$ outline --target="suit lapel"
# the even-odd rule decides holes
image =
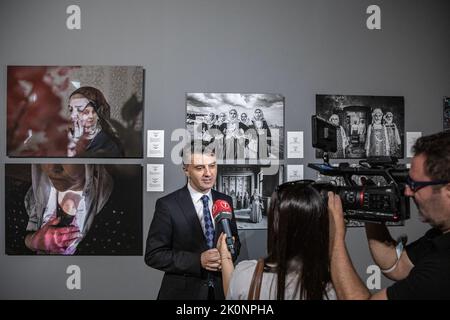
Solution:
[[[199,220],[189,191],[186,186],[179,191],[178,198],[178,204],[185,217],[188,224],[187,228],[192,229],[193,236],[197,237],[198,234],[201,238],[202,242],[206,247],[205,241],[204,234]]]
[[[213,189],[211,189],[213,203],[217,200],[222,199],[220,200],[224,200],[220,193]]]

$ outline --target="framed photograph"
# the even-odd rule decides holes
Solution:
[[[284,96],[277,94],[207,93],[187,93],[186,98],[186,106],[187,110],[186,123],[187,128],[193,139],[201,140],[205,143],[214,147],[219,162],[226,163],[234,163],[238,160],[253,160],[257,163],[265,163],[257,161],[264,160],[268,161],[282,159],[284,155]]]
[[[106,158],[143,158],[143,87],[144,75],[143,68],[138,66],[8,66],[7,71],[7,157],[83,157]]]
[[[450,97],[444,97],[443,112],[443,129],[446,130],[450,129]]]
[[[284,167],[280,165],[276,171],[273,167],[254,165],[246,165],[242,166],[236,165],[219,165],[218,169],[216,190],[230,196],[233,202],[232,204],[236,217],[238,229],[267,229],[267,211],[269,207],[272,193],[279,184],[283,183],[284,172]]]
[[[6,254],[11,255],[141,255],[143,251],[142,234],[142,165],[67,164],[48,163],[44,164],[5,164],[5,236]]]
[[[338,127],[337,138],[337,151],[333,153],[329,153],[329,158],[342,159],[357,159],[366,158],[370,156],[392,156],[398,158],[404,158],[404,152],[405,137],[404,128],[404,98],[399,96],[367,96],[345,95],[316,95],[316,114],[320,117],[332,123]],[[323,154],[321,150],[316,150],[316,157],[321,158]]]

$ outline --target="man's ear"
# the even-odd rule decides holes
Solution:
[[[444,187],[445,195],[449,200],[450,198],[450,183],[447,183]]]
[[[189,177],[188,166],[187,164],[183,164],[183,171],[186,177]]]

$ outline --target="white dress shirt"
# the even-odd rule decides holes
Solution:
[[[215,222],[212,216],[212,212],[213,202],[212,196],[211,189],[206,193],[202,193],[198,191],[195,190],[190,184],[190,182],[188,182],[187,187],[191,196],[197,215],[202,228],[203,232],[205,232],[205,224],[203,214],[203,203],[201,199],[202,195],[207,195],[209,198],[208,204],[212,222],[214,227],[215,227]]]

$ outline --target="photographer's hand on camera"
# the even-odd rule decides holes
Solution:
[[[340,196],[330,191],[328,193],[328,206],[329,218],[330,240],[330,248],[332,251],[335,241],[344,241],[345,239],[346,228],[345,223],[342,202]]]

